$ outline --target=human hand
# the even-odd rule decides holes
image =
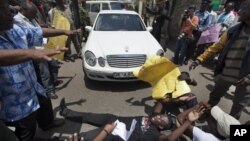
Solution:
[[[204,115],[203,114],[206,109],[204,106],[197,106],[199,107],[189,113],[188,115],[188,119],[190,122],[194,122],[195,121],[200,117],[202,116],[200,115]]]
[[[206,109],[210,109],[211,107],[211,105],[207,102],[202,101],[202,102],[199,103],[200,106],[204,106]]]
[[[237,82],[237,85],[244,85],[242,86],[246,85],[250,85],[250,77],[246,76],[244,77]]]
[[[189,67],[189,71],[193,70],[194,69],[199,65],[197,61],[193,61]]]
[[[113,122],[114,123],[110,123],[106,124],[103,130],[109,134],[113,132],[113,131],[117,125],[117,124]]]
[[[77,29],[75,30],[69,30],[65,31],[65,35],[67,35],[68,36],[77,34],[81,32],[81,29]]]
[[[192,100],[193,99],[197,97],[194,95],[185,95],[183,96],[178,97],[175,101],[179,102],[183,102]]]
[[[52,59],[53,58],[49,58],[54,55],[59,54],[68,50],[67,48],[61,48],[57,47],[56,49],[43,49],[45,48],[41,49],[33,49],[29,50],[31,51],[31,58],[34,60],[40,60],[51,61]]]
[[[74,135],[69,136],[69,138],[64,140],[65,141],[79,141],[79,138],[77,133],[72,134]],[[81,136],[80,141],[84,141],[84,138],[82,137]]]

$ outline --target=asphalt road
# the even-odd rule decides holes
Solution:
[[[57,95],[60,97],[57,99],[52,101],[56,117],[60,117],[58,111],[59,110],[58,106],[61,98],[65,97],[67,105],[71,109],[78,111],[90,112],[99,113],[110,113],[122,116],[131,116],[146,115],[151,112],[155,101],[151,99],[151,88],[149,84],[140,81],[136,82],[121,83],[113,82],[103,82],[89,81],[84,78],[84,74],[82,70],[82,59],[78,59],[73,62],[63,62],[59,74],[59,78],[65,82],[57,88]],[[195,78],[198,83],[195,87],[191,86],[192,91],[197,95],[199,101],[207,101],[208,99],[209,93],[213,87],[213,74],[212,69],[206,66],[199,66],[198,68],[190,72],[191,77]],[[76,123],[66,120],[66,124],[61,127],[49,130],[45,132],[39,129],[36,136],[45,138],[55,136],[67,136],[72,133],[85,132],[97,128],[87,124],[80,124]],[[232,104],[231,100],[234,95],[231,95],[232,87],[231,91],[228,91],[228,94],[220,101],[219,105],[224,111],[229,112]],[[241,117],[240,121],[243,123],[250,119],[249,108],[245,110],[245,112]],[[167,50],[166,57],[170,58],[174,55],[171,50]],[[189,66],[182,66],[180,69],[183,71],[187,71]]]

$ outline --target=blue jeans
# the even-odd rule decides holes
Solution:
[[[187,38],[181,38],[177,40],[176,48],[175,50],[174,61],[176,64],[183,65],[185,57],[186,57],[188,44],[189,43],[189,39]]]
[[[35,61],[34,63],[36,67],[36,69],[37,77],[42,86],[44,87],[46,91],[46,95],[49,96],[51,94],[55,93],[55,88],[54,83],[57,79],[58,72],[57,61],[53,59],[53,60],[48,62],[46,61]]]

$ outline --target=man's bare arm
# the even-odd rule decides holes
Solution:
[[[45,49],[41,50],[33,49],[0,49],[0,66],[2,66],[15,65],[26,61],[33,60],[42,60],[49,61],[51,60],[50,56],[51,56],[62,53],[63,52],[67,50],[65,49]]]
[[[44,38],[45,37],[52,37],[57,36],[64,35],[68,36],[80,33],[81,31],[81,29],[71,30],[56,29],[50,28],[42,28]]]

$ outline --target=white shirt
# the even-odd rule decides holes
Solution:
[[[232,25],[235,19],[235,14],[232,12],[234,11],[232,11],[226,15],[225,15],[225,11],[221,13],[218,17],[218,22],[221,22],[229,27]],[[223,21],[219,21],[219,19],[223,16],[225,16],[224,19]]]
[[[217,14],[217,12],[216,14],[213,10],[208,14],[210,14],[211,22],[211,24],[216,24],[217,22],[217,16],[218,18]]]
[[[193,141],[223,141],[221,140],[213,135],[213,134],[205,132],[202,130],[194,126],[193,129]]]
[[[31,20],[30,20],[24,16],[24,15],[19,12],[18,13],[18,14],[14,16],[14,23],[21,26],[26,27],[31,27],[29,28],[38,27],[42,28],[40,26],[35,19]],[[47,38],[43,38],[43,44],[47,44]]]
[[[19,12],[18,14],[14,16],[14,23],[18,25],[20,25],[26,27],[33,27],[31,28],[36,27],[40,27],[40,25],[34,20],[30,20],[24,16],[24,15]]]

